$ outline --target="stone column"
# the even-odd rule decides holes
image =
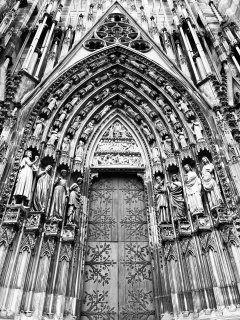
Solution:
[[[183,73],[188,79],[191,79],[191,75],[189,70],[187,61],[182,49],[180,45],[180,42],[178,41],[177,40],[176,44],[178,55],[180,66]]]
[[[186,19],[191,33],[195,42],[195,44],[198,50],[200,56],[202,60],[202,62],[206,71],[206,74],[209,75],[212,73],[212,72],[207,59],[204,51],[201,44],[195,29],[190,20],[190,18],[188,18]]]
[[[13,274],[15,267],[16,262],[18,257],[21,244],[23,236],[25,224],[26,224],[26,220],[24,220],[21,231],[20,231],[18,239],[17,238],[16,248],[12,257],[10,267],[7,275],[7,279],[5,287],[1,290],[2,301],[1,308],[1,316],[5,316],[6,314],[7,305],[9,292],[10,290],[10,284],[12,280]]]
[[[195,64],[193,60],[193,54],[192,49],[186,36],[181,25],[177,16],[175,12],[175,10],[173,10],[173,16],[174,23],[178,28],[180,32],[183,42],[187,51],[188,56],[194,75],[197,83],[198,82],[200,81],[200,80]]]
[[[163,39],[167,55],[172,61],[176,63],[176,58],[173,51],[170,38],[170,34],[168,32],[166,28],[164,28],[162,29],[163,33]]]
[[[0,101],[4,101],[5,99],[6,80],[6,77],[8,66],[10,62],[10,57],[6,57],[6,58],[3,64],[1,65],[0,70]]]
[[[196,63],[198,67],[199,74],[201,75],[201,79],[204,80],[206,77],[206,72],[201,59],[198,52],[196,53],[195,53],[193,57],[194,61],[196,61]]]
[[[218,19],[219,23],[222,23],[223,21],[223,19],[221,15],[218,11],[216,7],[215,6],[214,2],[211,0],[209,2],[209,6],[210,6],[213,12],[217,19]]]
[[[32,75],[33,75],[37,61],[40,56],[41,56],[41,52],[40,49],[36,48],[31,57],[28,67],[28,73]]]
[[[64,58],[67,54],[69,50],[70,46],[71,37],[72,31],[72,27],[73,26],[69,25],[67,30],[63,41],[61,53],[60,58],[60,60]]]
[[[61,15],[62,5],[60,5],[54,21],[52,24],[50,29],[45,38],[45,42],[43,47],[42,52],[41,58],[39,62],[38,67],[34,76],[38,78],[44,61],[46,56],[49,45],[51,43],[53,31],[54,31],[55,27],[60,20]]]
[[[56,40],[55,42],[52,47],[52,48],[49,53],[46,64],[46,66],[44,74],[46,76],[53,70],[54,66],[57,53],[58,49],[58,43]]]
[[[44,28],[48,17],[51,12],[53,4],[53,1],[51,0],[47,7],[47,9],[45,13],[44,14],[43,20],[41,20],[35,35],[28,52],[22,67],[24,70],[28,71],[28,67],[33,54],[37,46],[39,40]]]

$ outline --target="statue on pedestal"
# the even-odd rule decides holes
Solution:
[[[197,175],[187,163],[186,165],[184,165],[185,174],[185,178],[184,180],[186,189],[186,193],[188,198],[188,202],[189,208],[191,214],[194,215],[202,214],[204,211],[201,195],[201,183],[200,179]]]
[[[20,167],[20,171],[17,178],[17,181],[14,193],[15,198],[17,201],[17,198],[22,197],[25,202],[30,200],[32,192],[33,175],[33,171],[35,171],[38,169],[35,167],[35,163],[36,163],[40,157],[36,156],[34,161],[31,161],[32,155],[32,151],[28,150],[27,150],[25,155],[21,162]]]
[[[173,174],[172,179],[172,180],[169,186],[170,196],[170,200],[172,207],[172,211],[173,219],[175,220],[179,220],[185,217],[185,204],[183,196],[183,191],[182,184],[179,180],[177,174]]]
[[[67,224],[75,224],[80,221],[76,215],[79,211],[81,204],[81,190],[82,178],[78,178],[77,181],[77,183],[73,183],[70,188],[69,191],[70,191],[69,202],[69,206],[67,216]]]
[[[54,190],[53,194],[52,203],[49,216],[50,216],[50,218],[62,219],[64,215],[65,207],[65,199],[68,191],[67,188],[67,182],[66,178],[67,174],[67,171],[63,169],[60,176],[56,178],[54,185]]]
[[[158,216],[158,219],[159,223],[170,223],[170,219],[168,205],[166,190],[166,188],[164,184],[164,180],[162,180],[160,176],[157,176],[155,180],[154,188],[155,192],[156,207],[156,211]]]
[[[210,206],[210,209],[213,209],[217,207],[223,203],[223,200],[218,186],[216,180],[214,173],[214,166],[205,155],[202,159],[202,165],[203,163],[202,172],[202,181],[203,187],[207,194],[208,201]]]
[[[34,195],[33,204],[34,210],[39,211],[43,211],[46,209],[50,193],[52,178],[50,174],[52,167],[51,165],[48,165],[44,170],[40,171],[37,175],[38,179]]]

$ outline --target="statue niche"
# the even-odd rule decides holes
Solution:
[[[63,219],[66,203],[66,197],[68,193],[67,182],[66,178],[67,176],[67,170],[62,169],[61,172],[60,176],[57,177],[54,183],[54,189],[53,194],[51,207],[49,217],[50,218],[54,220],[61,220]]]
[[[79,223],[79,218],[80,210],[82,205],[81,190],[82,181],[83,179],[79,177],[77,180],[77,182],[72,184],[69,189],[69,199],[67,215],[67,224],[71,224],[70,225]]]
[[[201,196],[201,192],[202,188],[200,179],[197,175],[195,171],[191,168],[189,164],[184,164],[184,169],[185,173],[184,180],[186,191],[188,202],[189,209],[192,216],[203,214],[204,211],[203,204]]]
[[[170,223],[171,221],[169,213],[169,210],[167,196],[167,189],[164,180],[160,176],[156,176],[154,185],[155,197],[156,208],[157,218],[159,224],[166,223]]]
[[[172,180],[170,184],[168,186],[170,194],[170,201],[172,209],[172,216],[174,221],[181,220],[185,218],[186,218],[185,210],[186,209],[185,204],[185,202],[183,196],[183,190],[182,183],[180,182],[178,177],[177,174],[173,174],[172,176]]]
[[[201,170],[202,177],[202,181],[203,187],[206,192],[210,208],[212,210],[222,205],[223,201],[220,190],[217,183],[217,178],[215,174],[214,167],[214,166],[206,156],[205,155],[202,159],[202,172]]]
[[[15,203],[21,203],[24,205],[28,205],[32,193],[33,175],[33,171],[37,171],[37,167],[35,165],[38,161],[39,157],[37,156],[36,156],[34,161],[31,161],[32,155],[32,151],[28,150],[27,150],[24,157],[21,162],[20,167],[20,172],[18,173],[16,186],[14,191]]]
[[[34,195],[33,202],[33,206],[34,210],[44,212],[47,206],[48,201],[50,196],[50,193],[52,178],[50,174],[52,167],[51,165],[48,165],[45,169],[40,171],[37,175],[38,179]]]

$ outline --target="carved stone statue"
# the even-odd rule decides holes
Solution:
[[[91,121],[90,121],[84,130],[82,136],[85,138],[83,139],[87,139],[94,129],[94,127],[95,121],[93,120]]]
[[[81,201],[81,190],[82,178],[78,178],[77,181],[77,183],[73,183],[70,188],[69,191],[70,191],[69,202],[69,206],[67,216],[67,223],[70,224],[76,224],[78,221],[78,217],[76,217],[76,215],[78,212],[81,204],[80,199]]]
[[[209,160],[207,157],[203,157],[202,160],[203,167],[202,168],[202,181],[203,187],[207,194],[207,196],[211,210],[217,207],[223,203],[223,200],[215,178],[214,171],[214,166]]]
[[[81,117],[79,116],[78,116],[75,118],[74,119],[71,125],[68,129],[67,133],[71,135],[74,135],[76,131],[80,125],[81,121]]]
[[[160,154],[159,150],[156,146],[155,143],[152,148],[152,157],[153,163],[158,163],[160,160]]]
[[[67,153],[69,153],[70,149],[70,142],[71,144],[70,136],[68,135],[65,137],[64,138],[62,144],[62,152]]]
[[[173,150],[172,141],[169,135],[166,135],[164,139],[163,140],[163,151],[166,157],[170,157],[173,153]]]
[[[54,188],[52,203],[50,213],[50,218],[62,219],[64,215],[65,205],[65,200],[67,193],[67,179],[66,181],[67,171],[65,170],[61,170],[61,175],[55,179]]]
[[[159,175],[158,177],[157,175],[156,180],[154,186],[155,192],[156,210],[158,217],[159,224],[160,223],[168,223],[170,222],[170,218],[168,208],[168,204],[166,191],[166,187],[164,186],[164,182]]]
[[[198,176],[197,175],[191,168],[187,163],[185,166],[184,164],[185,176],[184,181],[186,190],[187,198],[188,196],[188,201],[189,209],[191,214],[194,215],[202,214],[204,211],[201,195],[201,182]]]
[[[160,119],[157,119],[154,124],[155,126],[155,127],[159,133],[162,133],[163,129],[164,131],[165,129]]]
[[[34,196],[33,203],[34,210],[39,211],[43,211],[46,209],[48,201],[50,194],[50,190],[51,186],[52,178],[50,174],[52,167],[53,166],[49,165],[45,168],[45,170],[40,171],[37,175],[38,179],[36,187]]]
[[[196,139],[196,141],[203,141],[204,139],[203,135],[202,134],[202,127],[199,121],[195,120],[192,120],[191,123],[191,128]]]
[[[36,156],[34,161],[31,161],[32,155],[32,151],[28,150],[27,150],[25,155],[21,162],[20,167],[20,171],[17,178],[17,181],[15,189],[14,194],[16,201],[17,202],[18,197],[22,197],[25,203],[29,201],[31,197],[32,190],[33,176],[33,170],[37,170],[36,166],[35,168],[35,164],[38,160],[39,158],[40,157]]]
[[[183,190],[182,185],[178,178],[177,174],[173,174],[172,179],[172,180],[169,186],[170,194],[170,200],[172,207],[172,212],[173,218],[174,220],[178,220],[184,218],[185,216],[185,204],[183,196]]]
[[[53,110],[56,106],[57,102],[57,99],[54,97],[52,97],[49,102],[48,106],[43,108],[42,112],[48,116],[49,116],[49,115]]]
[[[33,138],[34,136],[37,140],[38,139],[41,137],[43,131],[44,125],[44,120],[45,122],[44,118],[39,118],[36,120],[35,127],[33,134]]]
[[[154,138],[153,134],[152,134],[150,129],[148,125],[142,120],[141,119],[141,123],[140,127],[142,130],[144,134],[148,141],[150,141],[154,139]]]
[[[63,121],[67,119],[68,115],[67,111],[66,110],[62,110],[58,119],[56,121],[55,119],[54,126],[57,126],[59,129],[62,125]]]
[[[152,118],[157,117],[157,116],[156,112],[155,112],[151,109],[147,103],[143,102],[142,102],[140,106],[141,106],[146,113]]]
[[[111,106],[112,105],[105,105],[103,109],[95,116],[95,119],[98,121],[106,115],[104,114],[108,114],[106,113],[110,110]]]
[[[183,131],[184,130],[178,129],[177,131],[178,135],[177,133],[177,139],[182,149],[184,149],[188,148],[188,144],[187,144],[185,135]]]
[[[47,145],[51,145],[54,146],[59,137],[58,134],[58,129],[55,129],[54,131],[53,129],[50,135],[48,142],[47,140]]]
[[[77,146],[75,156],[75,160],[80,161],[81,163],[83,162],[84,150],[84,142],[81,140],[80,140],[78,145]]]
[[[124,109],[127,113],[133,120],[137,120],[138,122],[139,118],[139,114],[133,110],[130,106],[126,105],[125,104]]]

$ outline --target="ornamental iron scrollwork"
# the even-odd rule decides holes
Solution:
[[[114,308],[109,306],[108,302],[107,302],[109,298],[108,295],[108,291],[106,291],[94,290],[93,293],[89,294],[90,293],[85,292],[85,297],[83,301],[83,306],[81,314],[82,317],[86,317],[90,320],[114,320],[116,312],[115,313]]]
[[[116,262],[112,259],[111,258],[110,251],[111,253],[111,248],[110,243],[102,243],[104,244],[97,245],[93,247],[88,244],[87,250],[86,253],[87,256],[85,266],[86,264],[85,277],[85,281],[87,282],[91,281],[94,283],[98,283],[103,285],[109,284],[110,276],[110,269]]]
[[[106,208],[105,210],[100,210],[102,209],[98,208],[95,210],[91,209],[89,213],[88,232],[88,239],[90,240],[99,239],[97,240],[104,239],[110,239],[112,227],[116,224],[116,220],[109,215],[110,211],[110,208]]]
[[[121,317],[122,320],[143,320],[154,319],[155,312],[152,308],[151,310],[151,305],[153,301],[152,291],[146,292],[142,289],[137,289],[139,290],[129,290],[128,295],[128,302],[126,306],[122,307],[122,309],[120,313]]]
[[[143,209],[136,208],[132,209],[127,209],[126,214],[126,216],[120,221],[121,227],[125,229],[127,239],[131,239],[133,236],[135,240],[139,240],[143,237],[147,239],[148,237],[147,221],[146,219],[145,212],[146,212],[145,208]]]
[[[125,245],[125,258],[121,260],[121,263],[126,267],[127,273],[126,277],[125,278],[128,284],[133,284],[141,282],[145,280],[153,281],[152,280],[151,263],[149,257],[149,253],[150,254],[148,245],[143,246],[139,244],[133,243],[129,243]]]

